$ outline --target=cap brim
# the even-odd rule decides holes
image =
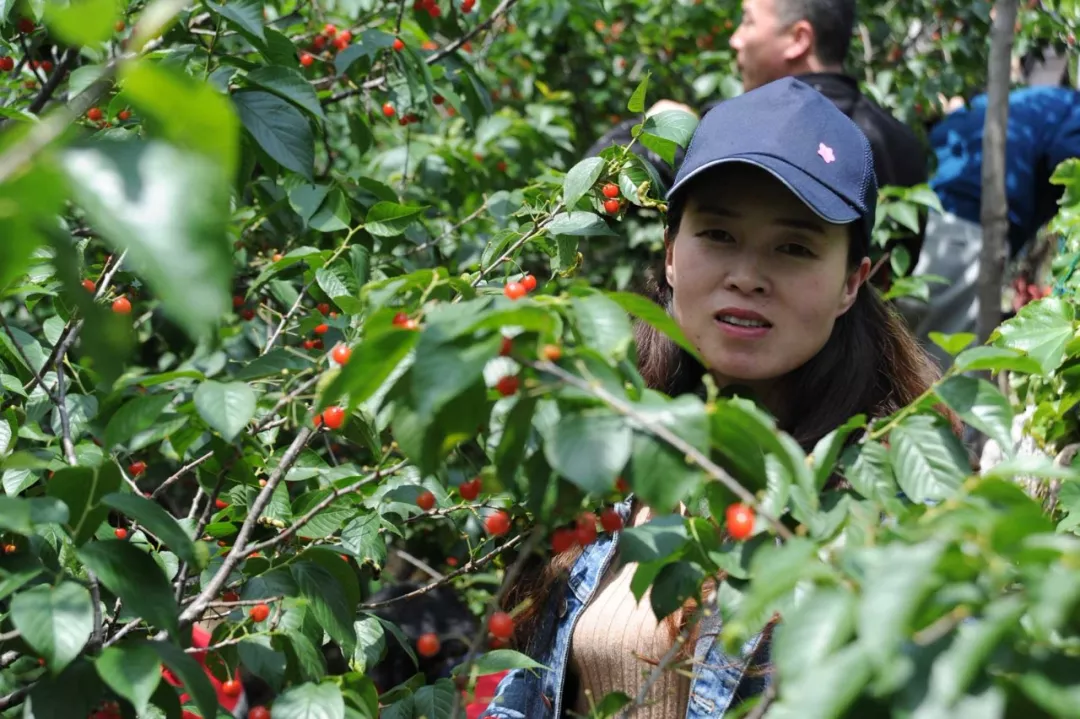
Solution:
[[[677,192],[686,187],[689,182],[707,171],[725,164],[740,163],[756,166],[768,172],[780,181],[817,215],[827,222],[834,224],[848,224],[861,219],[862,214],[846,200],[811,175],[785,161],[772,156],[753,153],[732,156],[707,163],[679,179],[670,189],[667,195],[669,201]]]

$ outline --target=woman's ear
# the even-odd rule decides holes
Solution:
[[[675,239],[670,230],[666,228],[664,236],[665,252],[665,275],[668,285],[673,288],[675,287],[675,273],[673,256],[674,244]]]
[[[871,268],[871,263],[869,257],[864,257],[856,269],[846,277],[842,293],[840,306],[836,315],[838,317],[847,312],[853,305],[856,299],[861,286],[867,281]]]

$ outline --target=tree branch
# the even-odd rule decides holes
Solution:
[[[39,114],[53,94],[66,77],[69,70],[73,67],[78,56],[78,52],[73,48],[68,48],[62,58],[36,98],[32,102],[28,108],[29,113]]]

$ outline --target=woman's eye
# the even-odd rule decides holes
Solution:
[[[780,250],[785,253],[793,256],[811,258],[816,257],[815,253],[804,245],[793,243],[789,243],[781,246]]]
[[[732,242],[734,239],[731,234],[724,230],[718,229],[708,229],[710,230],[705,230],[700,233],[703,236],[711,240],[719,242]]]

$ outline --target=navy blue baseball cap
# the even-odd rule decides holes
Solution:
[[[788,77],[767,84],[717,104],[702,117],[667,196],[669,204],[696,177],[726,163],[745,163],[765,169],[793,192],[816,214],[830,224],[860,223],[859,231],[853,235],[869,244],[876,209],[877,187],[870,143],[858,126],[821,93],[796,78]]]

